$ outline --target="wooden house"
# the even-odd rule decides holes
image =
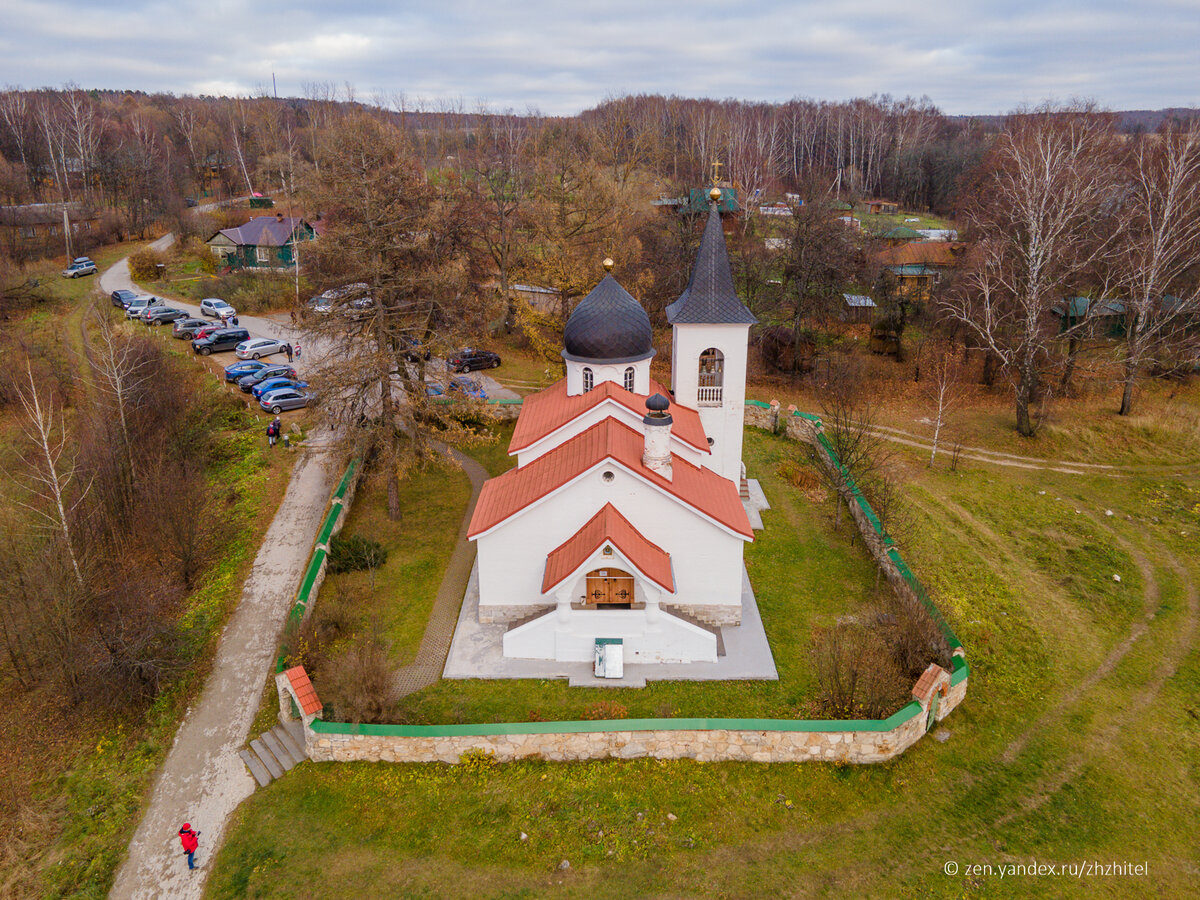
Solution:
[[[871,215],[890,214],[896,214],[899,210],[898,202],[877,198],[874,199],[867,199],[862,201],[867,213]]]
[[[0,245],[10,258],[18,260],[48,257],[67,253],[64,238],[64,214],[70,228],[72,252],[82,247],[79,238],[87,235],[100,220],[99,214],[88,205],[78,202],[65,203],[45,203],[4,206],[0,207]],[[92,242],[84,241],[90,250]]]
[[[850,323],[863,323],[868,324],[872,321],[876,308],[876,303],[869,296],[857,294],[843,293],[843,300],[839,314],[842,321]]]
[[[296,258],[296,246],[299,242],[313,240],[318,232],[313,225],[298,217],[288,217],[278,214],[274,216],[257,216],[238,228],[222,229],[207,240],[211,251],[223,264],[231,269],[262,270],[286,270],[294,267]]]
[[[943,241],[911,241],[888,247],[878,254],[879,263],[896,276],[899,289],[904,296],[916,302],[929,300],[934,286],[949,272],[957,267],[966,247],[964,243]]]

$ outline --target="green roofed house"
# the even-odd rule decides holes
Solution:
[[[262,270],[290,270],[295,264],[297,242],[313,240],[317,232],[313,225],[298,217],[288,217],[279,214],[272,216],[257,216],[238,228],[222,229],[206,241],[215,257],[231,269]]]
[[[881,234],[882,239],[890,246],[895,246],[914,241],[923,241],[925,237],[921,233],[905,226],[897,226]]]
[[[1123,338],[1127,333],[1127,307],[1123,302],[1113,299],[1105,299],[1097,301],[1087,297],[1076,296],[1068,298],[1051,309],[1051,313],[1059,319],[1059,333],[1065,332],[1078,326],[1090,318],[1092,323],[1091,330],[1095,335],[1112,338]],[[1097,304],[1093,309],[1093,303]]]

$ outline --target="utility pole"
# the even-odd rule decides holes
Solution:
[[[68,267],[73,259],[71,248],[71,238],[70,225],[68,213],[68,208],[64,202],[63,209],[63,228],[66,256]]]

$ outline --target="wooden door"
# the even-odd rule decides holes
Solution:
[[[605,568],[589,572],[586,578],[586,594],[585,601],[590,605],[631,605],[634,601],[634,577],[623,570],[612,568]]]

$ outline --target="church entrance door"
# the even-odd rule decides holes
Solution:
[[[623,570],[612,568],[592,570],[586,575],[586,595],[585,600],[588,605],[603,606],[609,608],[631,608],[635,598],[633,576]]]

